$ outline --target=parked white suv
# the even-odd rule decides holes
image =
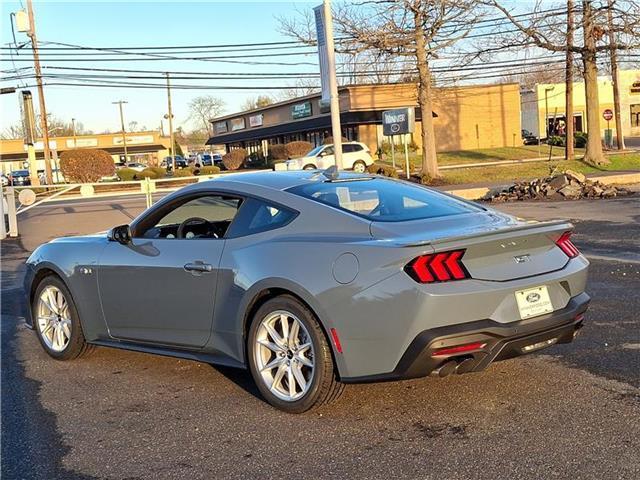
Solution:
[[[286,163],[286,170],[300,170],[325,169],[335,164],[334,146],[331,144],[316,147],[304,156],[300,158],[288,160]],[[361,173],[365,172],[367,166],[372,165],[374,162],[366,145],[359,142],[343,142],[342,147],[343,154],[342,156],[344,169],[353,169],[354,172]]]

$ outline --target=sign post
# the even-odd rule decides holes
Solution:
[[[613,117],[613,111],[610,109],[605,109],[602,114],[604,119],[607,123],[607,128],[605,134],[605,144],[608,148],[612,148],[613,144],[612,132],[610,128],[610,122]]]
[[[339,100],[336,75],[335,54],[331,6],[330,0],[323,0],[323,4],[314,8],[320,66],[322,91],[321,108],[329,101],[331,115],[332,133],[333,139],[335,164],[338,169],[343,169],[342,158],[342,135],[340,119]]]
[[[394,135],[402,135],[405,155],[405,161],[406,177],[410,178],[410,171],[408,151],[408,144],[406,138],[406,134],[415,132],[415,111],[413,107],[407,107],[391,110],[383,111],[382,115],[383,131],[383,135],[391,137],[392,159],[394,168],[395,168],[394,147]]]
[[[391,148],[392,164],[394,169],[396,168],[395,155],[395,148],[394,137],[395,136],[391,135]]]

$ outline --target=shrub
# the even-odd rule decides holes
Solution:
[[[146,170],[151,170],[155,172],[159,179],[160,178],[165,177],[167,173],[166,168],[161,167],[157,166],[151,166],[146,168],[148,169]]]
[[[115,171],[115,164],[110,154],[104,150],[94,149],[75,149],[62,152],[60,159],[60,169],[66,180],[70,182],[87,183],[91,183],[96,182],[105,176],[112,176]]]
[[[287,155],[286,150],[284,144],[275,144],[269,146],[269,155],[272,160],[287,160]]]
[[[132,181],[138,172],[133,169],[124,167],[116,171],[116,173],[120,181]]]
[[[565,144],[565,137],[557,135],[552,135],[554,136],[550,136],[547,140],[547,144],[551,145],[552,146],[564,146]]]
[[[211,175],[220,173],[220,168],[217,166],[204,166],[200,168],[200,174],[203,175]]]
[[[285,146],[286,158],[296,158],[304,156],[308,152],[313,149],[313,145],[309,142],[305,141],[294,141],[286,144]]]
[[[587,143],[587,133],[583,132],[576,132],[574,138],[574,146],[577,148],[585,148]]]
[[[246,150],[242,148],[232,150],[228,153],[223,156],[223,163],[227,170],[236,170],[240,168],[243,164],[247,156]]]
[[[195,170],[190,167],[186,167],[188,168],[179,169],[174,171],[173,176],[176,177],[187,177],[192,176],[194,175],[194,171]]]
[[[328,136],[323,139],[323,145],[333,144],[334,143],[333,138],[332,136]],[[343,143],[350,141],[345,137],[341,137]]]
[[[136,173],[134,178],[137,180],[141,180],[145,178],[156,179],[160,177],[156,171],[153,171],[155,170],[151,168],[147,168],[139,172]]]
[[[396,169],[391,166],[379,163],[375,163],[367,167],[368,172],[374,174],[380,175],[393,178],[398,178],[398,173]]]

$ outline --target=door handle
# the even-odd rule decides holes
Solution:
[[[205,264],[201,262],[196,262],[194,263],[188,263],[184,265],[184,269],[187,271],[191,272],[204,273],[209,273],[213,271],[213,266],[209,264]]]

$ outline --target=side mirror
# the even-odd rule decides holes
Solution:
[[[328,154],[324,151],[323,151],[319,153],[318,156],[319,157],[323,157],[327,155]]]
[[[131,231],[129,225],[125,225],[115,226],[109,233],[107,238],[111,241],[115,241],[123,245],[128,245],[131,241]]]

